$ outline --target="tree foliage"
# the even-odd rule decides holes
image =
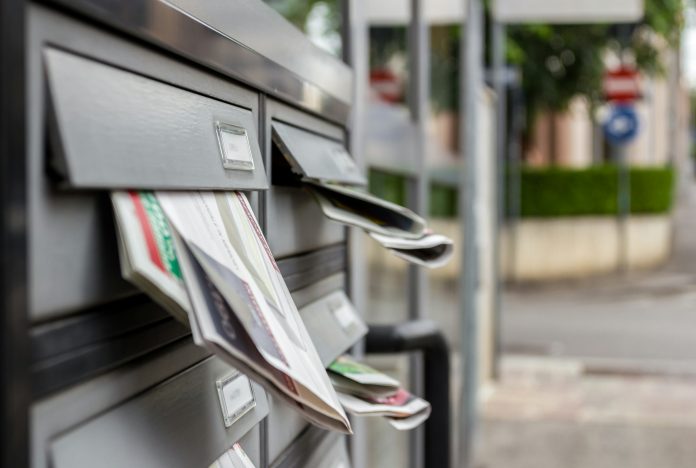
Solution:
[[[538,111],[545,110],[556,112],[565,110],[572,99],[579,96],[584,97],[593,105],[599,102],[601,95],[605,53],[613,51],[618,54],[632,56],[638,70],[651,76],[665,72],[664,51],[669,47],[677,47],[683,24],[683,0],[645,0],[645,17],[640,23],[623,27],[608,25],[548,25],[544,24],[511,26],[508,31],[508,61],[521,70],[523,88],[528,110],[528,117],[532,122]]]

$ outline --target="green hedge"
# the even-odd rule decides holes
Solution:
[[[521,198],[520,209],[522,217],[545,217],[599,215],[616,215],[618,207],[618,172],[616,166],[601,166],[579,170],[554,168],[550,169],[523,169],[521,175]],[[650,214],[667,212],[671,209],[674,175],[673,168],[630,168],[631,214]]]
[[[599,166],[586,169],[571,169],[549,168],[540,169],[524,168],[521,173],[520,182],[521,197],[520,206],[521,217],[550,217],[596,215],[615,215],[617,211],[618,172],[616,166]],[[630,168],[631,202],[631,212],[635,214],[647,214],[666,213],[671,209],[674,180],[674,170],[670,167],[663,168]],[[381,171],[372,170],[369,175],[370,191],[381,197],[404,206],[406,198],[406,184],[403,176],[387,174]],[[454,217],[457,212],[457,189],[436,183],[431,186],[430,207],[430,217]]]

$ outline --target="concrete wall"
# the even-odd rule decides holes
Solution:
[[[515,229],[503,228],[501,243],[501,266],[505,279],[515,281],[552,281],[588,277],[610,273],[618,271],[621,254],[621,228],[614,217],[569,217],[550,219],[526,219],[521,221]],[[672,238],[672,224],[670,215],[654,216],[634,216],[629,219],[627,233],[628,268],[634,270],[650,269],[659,266],[667,260],[671,252]],[[486,313],[490,311],[492,298],[490,292],[494,281],[490,243],[482,240],[480,245],[481,279],[479,298],[480,309]],[[372,241],[368,246],[368,260],[385,268],[402,268],[398,259]],[[433,229],[452,238],[457,246],[463,245],[456,220],[431,220],[430,224]],[[460,255],[456,255],[449,264],[430,273],[431,277],[446,280],[456,279],[460,271]],[[481,316],[481,323],[486,327],[491,326],[488,316]]]
[[[506,279],[516,281],[543,281],[589,277],[595,275],[611,273],[619,269],[624,250],[622,239],[622,230],[618,222],[613,217],[579,217],[551,219],[524,220],[515,228],[503,231],[502,247],[503,271]],[[670,254],[672,237],[671,220],[669,216],[635,216],[628,219],[626,252],[629,269],[637,270],[655,267],[666,261]]]

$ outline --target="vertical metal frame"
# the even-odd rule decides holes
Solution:
[[[476,206],[480,191],[477,179],[478,167],[477,155],[480,139],[478,112],[479,98],[483,81],[483,6],[481,0],[468,0],[467,13],[461,36],[460,53],[463,72],[460,77],[460,119],[459,132],[463,150],[463,169],[460,175],[459,206],[460,228],[465,237],[461,260],[463,267],[460,277],[460,301],[461,307],[460,330],[460,352],[462,384],[459,397],[459,466],[470,467],[472,462],[473,442],[477,424],[478,380],[478,310],[476,296],[479,277],[478,254],[478,228],[476,220]]]
[[[265,95],[259,94],[257,129],[257,133],[267,178],[270,185],[271,177],[270,167],[271,161],[271,154],[266,145],[267,135],[267,111],[266,107],[267,103],[267,99]],[[267,468],[269,464],[268,455],[268,423],[269,419],[267,414],[259,424],[259,443],[260,459],[259,468]],[[258,221],[263,234],[267,238],[267,225],[268,215],[267,213],[268,199],[266,191],[258,194]]]
[[[496,99],[496,124],[495,128],[496,136],[495,150],[496,158],[495,162],[496,176],[496,214],[494,220],[493,253],[494,288],[493,317],[494,339],[493,360],[493,375],[496,380],[500,376],[499,363],[502,352],[502,285],[501,258],[501,232],[504,221],[506,188],[505,179],[508,134],[507,129],[507,83],[505,78],[506,48],[506,27],[503,23],[493,20],[491,26],[491,42],[493,54],[493,76]]]
[[[364,2],[360,0],[341,0],[341,9],[342,17],[341,26],[343,61],[353,69],[352,110],[348,125],[347,146],[354,158],[355,163],[363,173],[366,168],[364,159],[365,127],[365,108],[367,104],[369,64],[369,33],[364,15]],[[347,291],[358,313],[364,317],[367,304],[367,284],[368,270],[365,255],[365,236],[359,228],[348,228],[347,235],[349,272],[347,282]],[[352,418],[351,423],[354,429],[354,435],[348,439],[349,449],[352,465],[356,467],[367,466],[367,440],[365,430],[365,421],[359,418]],[[353,347],[352,352],[359,359],[364,356],[364,344],[362,340]]]
[[[408,179],[407,192],[406,196],[409,208],[427,218],[429,182],[426,168],[427,146],[427,127],[429,115],[430,81],[430,35],[429,26],[425,18],[423,0],[410,0],[411,18],[408,32],[409,74],[409,88],[408,101],[411,118],[416,130],[417,153],[415,175]],[[408,272],[408,315],[410,320],[417,320],[425,317],[427,290],[427,277],[424,268],[410,264]],[[423,465],[424,453],[424,428],[420,427],[410,432],[410,467],[419,468]],[[410,388],[419,395],[423,392],[423,373],[421,356],[412,356],[410,367]]]
[[[23,0],[3,0],[0,4],[0,96],[0,216],[2,220],[2,230],[0,236],[0,311],[2,319],[0,325],[0,413],[2,421],[2,466],[15,467],[28,466],[28,422],[30,398],[29,367],[27,257],[26,241],[27,225],[26,207],[25,94],[25,21],[26,5]]]

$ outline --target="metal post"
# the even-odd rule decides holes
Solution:
[[[627,146],[625,144],[615,145],[613,150],[616,156],[617,172],[617,207],[619,227],[619,246],[620,250],[619,265],[619,270],[623,273],[627,273],[629,269],[629,231],[628,227],[630,212],[630,199],[631,195],[630,182],[630,171],[629,167]]]
[[[504,222],[505,200],[506,189],[505,184],[508,133],[507,132],[507,89],[505,77],[506,28],[503,23],[493,21],[491,30],[493,53],[493,76],[496,98],[497,109],[496,116],[496,159],[495,163],[496,171],[496,202],[497,212],[495,217],[493,247],[494,289],[493,320],[494,331],[493,368],[493,375],[495,379],[499,378],[500,372],[500,361],[502,353],[502,283],[502,274],[500,265],[501,231]]]
[[[0,465],[10,467],[29,466],[29,410],[31,390],[29,378],[28,291],[26,238],[27,234],[26,193],[25,103],[25,2],[21,0],[5,0],[0,2],[0,94],[0,217],[2,221],[0,233],[0,350],[0,437]]]
[[[429,113],[429,97],[430,83],[429,79],[430,57],[429,53],[430,45],[429,29],[425,20],[422,0],[410,0],[411,18],[408,38],[409,60],[409,91],[408,98],[411,117],[415,127],[417,146],[417,170],[408,188],[408,207],[422,215],[427,217],[428,197],[428,178],[426,168],[427,134],[426,130]],[[426,277],[424,269],[410,264],[408,275],[409,302],[408,311],[410,320],[416,320],[425,317],[426,285]],[[411,432],[410,457],[411,468],[422,467],[423,451],[423,430],[420,428]],[[423,381],[422,360],[415,355],[411,360],[410,373],[410,385],[414,392],[422,393]]]
[[[511,127],[510,137],[508,145],[508,177],[509,183],[507,200],[507,225],[509,230],[508,243],[508,261],[510,266],[511,278],[514,279],[517,271],[517,244],[519,223],[521,218],[521,204],[522,188],[521,179],[522,159],[521,134],[525,124],[524,120],[523,99],[522,90],[517,80],[511,91],[512,97],[512,102]]]
[[[342,0],[342,45],[343,59],[354,71],[352,109],[348,145],[357,166],[364,172],[365,166],[364,157],[365,107],[367,103],[369,60],[368,48],[369,34],[368,26],[363,13],[363,3],[359,0]],[[363,316],[367,307],[367,282],[368,270],[365,256],[364,235],[359,228],[349,228],[348,233],[349,267],[348,289],[351,299],[358,312]],[[365,422],[358,417],[351,421],[356,435],[349,438],[352,466],[367,466],[367,446]],[[361,358],[364,354],[364,342],[359,342],[352,350],[356,357]]]
[[[479,273],[478,269],[476,207],[478,196],[477,172],[478,174],[477,153],[480,143],[479,119],[477,113],[479,95],[483,81],[482,74],[483,9],[481,0],[468,0],[466,20],[461,36],[460,50],[462,54],[460,63],[464,65],[460,77],[461,95],[460,116],[460,140],[463,144],[463,170],[461,174],[461,187],[459,191],[459,213],[464,239],[462,254],[463,271],[460,277],[460,297],[462,314],[460,324],[460,359],[462,364],[461,375],[463,379],[460,392],[459,442],[460,441],[459,465],[463,467],[471,467],[474,436],[477,424],[478,356],[478,325],[476,293]]]

